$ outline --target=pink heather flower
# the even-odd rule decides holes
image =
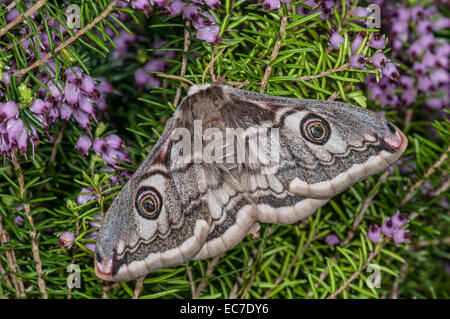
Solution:
[[[394,240],[394,241],[397,246],[402,243],[410,243],[410,240],[412,236],[409,232],[409,230],[396,230],[393,234],[392,236]]]
[[[332,12],[333,12],[333,8],[335,4],[336,3],[332,0],[321,1],[321,6],[316,10],[318,11],[322,11],[322,12],[319,16],[319,18],[323,21],[327,20]]]
[[[168,14],[172,16],[175,15],[180,14],[183,10],[183,9],[186,5],[183,1],[177,0],[170,2],[170,4],[167,9]]]
[[[423,20],[424,16],[424,9],[423,7],[418,5],[418,6],[411,8],[411,19],[414,20],[419,21]]]
[[[296,14],[301,15],[305,15],[309,13],[310,11],[310,9],[308,9],[300,5],[297,5],[296,8]],[[302,5],[307,6],[311,8],[315,7],[316,3],[316,1],[314,0],[307,0],[302,2]]]
[[[406,214],[401,214],[400,211],[397,211],[392,217],[391,219],[394,227],[397,228],[399,228],[405,225],[407,222]]]
[[[433,71],[429,74],[430,76],[431,81],[436,85],[438,86],[442,84],[445,84],[450,82],[450,76],[447,70],[441,68]]]
[[[433,32],[432,25],[430,21],[428,20],[422,20],[417,23],[416,31],[417,30],[418,35],[425,35]]]
[[[135,0],[132,2],[132,6],[137,9],[143,10],[145,11],[150,9],[151,8],[150,4],[148,0]]]
[[[207,5],[215,10],[218,10],[220,7],[220,1],[218,0],[204,0]]]
[[[14,221],[14,225],[17,227],[23,225],[24,221],[23,217],[19,215],[15,217],[13,223]]]
[[[383,94],[384,96],[384,91],[378,86],[374,86],[370,88],[370,99],[374,101],[379,99]]]
[[[4,73],[0,74],[0,80],[1,78],[0,82],[5,84],[8,85],[10,84],[10,76],[8,72],[2,72]]]
[[[414,91],[415,90],[407,90],[403,92],[402,92],[400,96],[400,100],[403,104],[405,106],[411,105],[416,99],[416,95]]]
[[[378,52],[372,57],[371,62],[372,64],[379,69],[382,69],[387,66],[388,60],[385,55],[380,52]]]
[[[368,17],[369,15],[367,9],[368,8],[360,7],[356,7],[352,14],[352,17]],[[357,20],[353,20],[357,23],[361,23],[366,21],[366,19],[361,19]]]
[[[79,104],[80,110],[81,110],[90,115],[92,115],[94,112],[94,108],[91,99],[87,97],[82,97]]]
[[[435,46],[434,45],[436,42],[436,40],[433,34],[431,32],[430,34],[426,34],[419,37],[416,42],[424,48],[430,49]]]
[[[152,0],[152,3],[155,3],[159,6],[157,7],[161,7],[165,4],[166,0]]]
[[[281,0],[264,0],[262,4],[262,8],[265,10],[274,10],[279,8],[281,4],[280,1]]]
[[[333,234],[329,234],[325,239],[326,244],[330,246],[335,246],[340,244],[340,241],[337,235]]]
[[[441,16],[437,20],[432,23],[432,28],[435,32],[436,31],[444,29],[449,29],[450,27],[450,18]]]
[[[117,135],[116,134],[112,134],[107,136],[104,138],[104,141],[108,148],[119,148],[122,146],[123,142],[121,138]]]
[[[36,114],[40,114],[44,112],[47,108],[47,104],[42,100],[43,99],[37,98],[32,103],[29,108],[32,112]]]
[[[20,14],[19,10],[16,7],[12,9],[11,10],[6,16],[6,22],[9,23],[11,22],[19,16]]]
[[[393,80],[396,81],[400,78],[400,75],[397,70],[396,66],[392,62],[388,62],[384,68],[382,70],[383,74]]]
[[[94,152],[98,155],[100,155],[106,152],[107,150],[107,146],[104,140],[103,140],[99,138],[95,138],[95,139],[93,143],[93,148]]]
[[[17,117],[19,113],[19,111],[16,103],[12,101],[10,101],[6,103],[0,103],[0,123],[7,120]]]
[[[107,93],[112,93],[114,90],[111,84],[107,82],[105,78],[103,77],[99,77],[99,83],[96,87],[96,88],[100,93],[104,93],[109,94]]]
[[[89,223],[92,228],[99,228],[101,225],[101,220],[102,218],[100,213],[99,213],[97,214],[91,217],[95,218],[93,219],[95,220],[90,220]]]
[[[381,228],[381,232],[388,237],[392,237],[392,235],[396,228],[395,228],[393,223],[391,219],[392,218],[387,218],[383,224],[382,224]]]
[[[64,90],[62,83],[58,82],[56,85],[52,80],[49,80],[47,84],[47,86],[49,89],[51,93],[51,96],[56,99],[59,100]]]
[[[190,5],[183,8],[183,17],[188,20],[195,21],[199,20],[198,19],[198,7],[193,5]]]
[[[95,253],[96,245],[96,243],[94,243],[88,242],[90,243],[85,243],[85,247],[94,253]]]
[[[218,35],[220,28],[219,26],[213,25],[212,25],[198,30],[196,36],[198,39],[203,40],[209,43],[212,43],[217,41],[218,39]]]
[[[50,107],[48,110],[48,114],[47,117],[49,121],[49,123],[53,123],[54,122],[58,119],[60,114],[58,108],[54,107]]]
[[[448,201],[446,197],[444,195],[442,198],[438,200],[438,203],[445,208],[449,208],[449,206],[450,206]]]
[[[84,155],[88,152],[92,145],[92,142],[90,138],[86,136],[80,136],[76,144],[76,149],[82,154],[80,155]]]
[[[414,87],[414,79],[410,76],[402,76],[399,81],[400,85],[406,90],[412,90]]]
[[[133,8],[137,9],[142,10],[147,17],[152,10],[153,9],[148,0],[135,0],[133,3]],[[154,2],[157,3],[159,7],[160,6],[159,1],[155,0],[152,0],[152,5]]]
[[[87,75],[83,75],[81,85],[81,89],[85,92],[89,94],[92,94],[95,88],[95,83],[91,76]]]
[[[78,205],[82,205],[87,203],[91,201],[96,199],[96,197],[94,193],[94,189],[91,187],[84,187],[80,192],[77,197],[77,201],[76,199]]]
[[[431,79],[429,77],[425,76],[421,76],[418,80],[417,89],[421,92],[426,93],[430,91],[434,91],[436,89],[435,85]]]
[[[393,22],[391,29],[392,34],[396,36],[399,35],[403,34],[408,33],[408,23],[405,21],[397,21]]]
[[[381,231],[378,225],[374,224],[373,224],[369,226],[369,231],[368,229],[367,236],[368,238],[371,242],[376,243],[380,242],[382,239]]]
[[[382,49],[384,46],[386,42],[386,38],[382,35],[379,33],[374,33],[370,42],[369,46],[375,49]]]
[[[437,58],[435,55],[428,51],[427,51],[423,57],[421,63],[426,67],[433,67],[437,66],[438,63]]]
[[[424,46],[418,41],[417,41],[413,43],[408,50],[408,52],[411,56],[414,59],[418,58],[423,52],[424,48]]]
[[[50,47],[50,42],[48,36],[46,32],[40,32],[38,35],[38,37],[41,43],[47,51]]]
[[[80,96],[81,95],[79,87],[71,83],[67,83],[65,89],[64,94],[65,92],[65,98],[68,103],[68,104],[73,105],[77,104],[79,102]]]
[[[74,109],[73,115],[75,119],[81,127],[85,129],[89,129],[90,125],[90,123],[89,114],[79,109],[75,110]]]
[[[152,60],[145,64],[144,69],[144,70],[149,71],[155,71],[160,72],[164,71],[165,68],[167,64],[167,62],[160,60]]]
[[[60,115],[61,119],[65,120],[69,120],[73,112],[73,109],[66,104],[67,103],[62,103],[60,107]]]
[[[443,108],[448,106],[448,101],[445,100],[447,99],[435,97],[430,97],[432,98],[428,98],[425,100],[425,104],[430,108],[434,110],[442,110]]]
[[[358,34],[353,41],[351,45],[351,49],[352,53],[356,53],[361,45],[366,35],[366,32],[363,31],[359,33]]]
[[[350,56],[350,64],[351,68],[355,68],[364,69],[366,68],[365,64],[367,61],[362,54],[357,54],[359,55],[354,55]]]
[[[416,72],[417,76],[421,76],[421,75],[425,74],[425,73],[427,69],[425,65],[423,63],[419,62],[415,61],[417,62],[414,62],[413,67],[414,71]],[[420,78],[419,79],[420,81]]]
[[[58,243],[58,247],[71,247],[75,238],[74,232],[66,231],[57,235],[59,239]]]
[[[408,8],[403,7],[399,7],[392,15],[392,19],[393,18],[397,21],[408,22],[408,21],[410,18],[410,12]]]
[[[99,232],[98,231],[94,231],[90,233],[85,236],[85,239],[97,239],[99,234]],[[101,218],[100,214],[98,214],[94,216],[93,217],[100,219],[101,219]],[[101,226],[97,226],[95,227],[99,227]],[[94,217],[96,216],[97,216],[99,217]]]
[[[19,118],[17,119],[10,119],[6,124],[6,129],[8,133],[8,137],[11,145],[15,145],[16,146],[21,150],[25,150],[27,146],[28,132],[28,131],[22,120]]]
[[[197,22],[193,21],[193,26],[197,29],[199,29],[205,27],[210,26],[215,23],[215,21],[212,15],[208,12],[201,12],[199,18]]]
[[[141,88],[146,86],[147,82],[149,81],[150,75],[149,73],[145,72],[144,68],[137,68],[134,75],[136,84]]]
[[[113,166],[118,164],[118,161],[127,161],[127,151],[124,149],[120,149],[108,148],[106,152],[102,154],[102,158],[106,164],[113,165]]]
[[[331,47],[335,49],[339,49],[339,46],[344,42],[344,38],[338,33],[333,30],[329,30],[328,33],[329,38]]]
[[[80,85],[83,73],[82,69],[79,67],[75,66],[66,70],[66,80],[74,84]]]

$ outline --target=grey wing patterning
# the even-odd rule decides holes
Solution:
[[[117,281],[136,279],[161,267],[176,266],[188,260],[208,258],[219,254],[237,245],[255,222],[286,224],[295,223],[313,213],[333,196],[370,175],[380,172],[396,161],[405,150],[407,139],[398,128],[372,112],[344,103],[274,97],[216,85],[209,86],[193,86],[168,123],[161,137],[148,156],[114,201],[103,221],[96,249],[95,270],[100,278]]]

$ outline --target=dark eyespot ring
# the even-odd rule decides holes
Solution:
[[[391,123],[387,122],[387,126],[389,130],[392,134],[396,134],[396,130],[395,128]]]
[[[161,210],[162,204],[162,197],[156,189],[152,187],[142,187],[137,193],[135,201],[136,210],[138,211],[139,215],[147,219],[152,219],[150,220],[156,219],[159,215]]]
[[[302,120],[300,124],[300,130],[302,135],[308,142],[319,145],[324,145],[328,141],[331,134],[331,130],[328,122],[319,116],[314,114],[307,114]]]

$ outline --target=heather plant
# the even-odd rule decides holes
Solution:
[[[444,2],[418,1],[377,1],[380,21],[368,8],[371,3],[355,1],[224,0],[48,1],[16,1],[1,1],[0,14],[0,296],[8,298],[411,298],[448,298],[450,293],[449,252],[449,115],[449,12]],[[387,171],[356,184],[300,223],[287,226],[263,224],[234,249],[213,259],[187,262],[178,267],[161,269],[138,280],[116,284],[100,280],[94,275],[93,259],[100,222],[114,198],[142,161],[161,134],[167,121],[186,92],[190,83],[220,83],[272,95],[342,101],[379,112],[399,127],[408,137],[409,145],[403,157]]]

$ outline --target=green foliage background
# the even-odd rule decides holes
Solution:
[[[105,213],[114,194],[106,194],[104,182],[112,175],[100,169],[106,165],[92,152],[83,157],[73,148],[79,136],[86,134],[72,122],[61,122],[51,128],[50,133],[56,137],[61,133],[61,143],[42,138],[34,159],[19,157],[21,170],[16,170],[11,161],[0,167],[0,216],[1,234],[9,238],[0,249],[0,263],[5,272],[0,277],[0,296],[8,298],[22,297],[31,298],[188,298],[194,295],[204,298],[325,298],[329,297],[348,298],[449,298],[450,281],[444,265],[449,262],[449,214],[439,201],[443,196],[450,197],[446,189],[440,193],[442,182],[448,179],[449,120],[439,117],[432,123],[420,120],[425,113],[419,100],[409,108],[414,120],[404,123],[409,110],[388,109],[386,116],[407,134],[409,145],[404,155],[407,165],[417,164],[414,174],[401,174],[396,165],[393,174],[372,176],[339,195],[310,217],[296,225],[284,226],[263,224],[257,235],[250,235],[238,246],[217,259],[184,263],[180,267],[159,269],[142,280],[116,284],[100,281],[94,274],[92,253],[83,245],[92,240],[84,239],[87,233],[95,231],[87,225],[97,213]],[[328,23],[320,20],[316,15],[296,16],[294,7],[302,2],[284,3],[279,11],[264,11],[253,1],[244,0],[232,1],[226,0],[218,12],[210,11],[221,28],[222,44],[211,44],[195,39],[195,30],[178,17],[166,18],[156,11],[147,19],[142,13],[135,13],[133,24],[121,26],[147,39],[140,41],[134,55],[117,60],[110,58],[114,43],[104,33],[102,21],[69,49],[76,58],[69,61],[63,57],[56,62],[64,69],[69,65],[83,65],[92,76],[105,76],[122,95],[109,97],[107,113],[93,133],[100,138],[114,131],[125,139],[134,164],[123,169],[135,170],[162,132],[166,121],[175,108],[174,101],[178,87],[183,97],[188,87],[183,81],[164,78],[163,86],[139,91],[134,82],[134,70],[154,57],[153,43],[161,39],[170,40],[162,49],[172,48],[179,52],[167,74],[181,76],[195,83],[201,83],[203,74],[214,58],[213,73],[250,91],[260,91],[265,73],[271,67],[264,89],[265,94],[326,100],[331,97],[377,111],[383,110],[367,98],[362,86],[366,75],[377,72],[373,67],[365,70],[345,68],[341,72],[323,73],[338,68],[349,61],[349,31],[357,32],[364,29],[346,16],[350,8],[333,14],[345,36],[345,45],[339,50],[328,50]],[[392,240],[373,245],[365,235],[370,224],[379,224],[398,210],[416,217],[407,226],[413,235],[412,244],[396,247]],[[105,9],[109,1],[71,1],[85,8],[83,26]],[[68,264],[77,264],[81,270],[81,288],[67,289]],[[30,203],[34,226],[27,222],[19,227],[14,225],[14,218],[25,213],[15,208],[24,203]],[[88,186],[95,188],[98,199],[77,207],[75,200],[81,189]],[[58,248],[56,234],[67,230],[75,232],[76,238],[73,248]],[[35,230],[45,287],[40,286],[30,236]],[[366,282],[373,270],[369,264],[379,265],[382,277],[380,288],[369,288]],[[60,9],[70,2],[50,2],[43,8],[63,20],[64,16]],[[4,279],[12,274],[23,282],[25,290],[22,296]],[[348,238],[348,243],[336,247],[328,246],[323,239],[330,233],[337,234],[342,243]],[[20,272],[9,268],[6,251],[13,251]],[[436,195],[430,196],[422,187],[425,181],[429,182]],[[360,48],[368,58],[376,52],[372,49]],[[204,82],[211,83],[211,71],[207,70]],[[23,195],[19,181],[22,171],[24,180]],[[33,81],[32,76],[25,74],[22,81]],[[56,152],[55,160],[50,160],[54,148]],[[187,33],[189,45],[184,53]],[[298,80],[309,75],[315,78]],[[53,227],[53,232],[41,231]],[[357,216],[364,216],[359,224]],[[276,46],[280,50],[273,56]],[[378,30],[368,29],[369,34]]]

